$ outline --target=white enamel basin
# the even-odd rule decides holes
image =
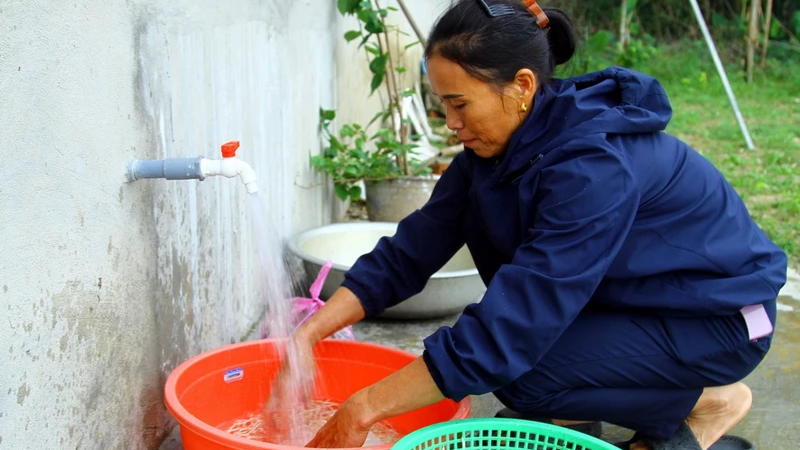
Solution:
[[[290,252],[302,260],[310,284],[315,279],[325,261],[329,259],[334,263],[325,283],[321,295],[322,300],[327,300],[342,283],[345,274],[360,256],[372,250],[382,236],[394,236],[398,223],[380,222],[348,222],[323,226],[299,233],[292,237],[288,244]],[[466,246],[461,248],[445,266],[433,275],[421,292],[402,303],[386,310],[381,317],[410,319],[439,317],[460,312],[469,304],[479,301],[486,289],[480,277],[470,254]]]

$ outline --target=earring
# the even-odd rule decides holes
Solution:
[[[527,106],[525,102],[522,102],[520,108],[521,111],[523,112],[527,111]]]

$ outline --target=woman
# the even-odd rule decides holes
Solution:
[[[776,297],[786,278],[786,256],[754,223],[740,197],[713,166],[683,142],[663,132],[672,114],[668,98],[656,79],[618,67],[565,80],[552,79],[554,67],[572,58],[576,34],[564,13],[510,0],[462,0],[447,11],[433,28],[425,52],[432,89],[446,104],[447,124],[466,145],[441,178],[429,202],[400,223],[395,236],[382,239],[372,252],[359,258],[334,296],[293,338],[293,344],[309,353],[313,344],[344,326],[377,314],[421,291],[429,277],[466,243],[488,288],[481,301],[466,308],[453,327],[443,327],[424,340],[425,353],[405,368],[352,396],[308,445],[312,447],[355,447],[363,443],[371,424],[449,398],[458,401],[466,396],[492,392],[512,411],[555,419],[558,424],[605,421],[638,431],[629,448],[707,449],[748,413],[752,392],[740,381],[759,364],[769,349],[776,313]]]

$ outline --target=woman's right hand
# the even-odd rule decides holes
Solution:
[[[288,342],[281,368],[272,386],[269,398],[264,407],[265,430],[269,434],[268,439],[271,443],[281,444],[304,445],[290,440],[302,440],[302,435],[291,439],[292,423],[302,424],[300,415],[304,412],[310,396],[316,371],[313,353],[313,348],[317,343],[339,330],[364,318],[365,312],[358,298],[348,288],[340,287],[319,311],[310,317],[296,332]],[[300,431],[306,427],[298,426],[293,428]]]
[[[268,440],[273,443],[286,445],[293,444],[292,430],[302,430],[296,423],[309,401],[316,371],[316,367],[313,355],[313,343],[301,335],[296,335],[287,342],[284,352],[281,368],[271,387],[270,395],[264,407],[264,413],[265,430]],[[302,435],[295,438],[302,439]]]

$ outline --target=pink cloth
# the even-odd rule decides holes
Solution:
[[[755,340],[767,336],[773,332],[773,326],[763,305],[761,304],[748,306],[741,309],[741,313],[745,320],[748,330],[750,340]]]
[[[328,260],[322,267],[317,277],[309,288],[310,298],[304,297],[294,297],[292,300],[294,303],[292,310],[292,323],[295,329],[299,328],[305,322],[325,305],[325,304],[319,297],[326,278],[329,273],[332,266],[332,261]],[[355,340],[351,325],[334,333],[331,337],[336,339]],[[268,329],[262,332],[262,339],[269,336]]]

